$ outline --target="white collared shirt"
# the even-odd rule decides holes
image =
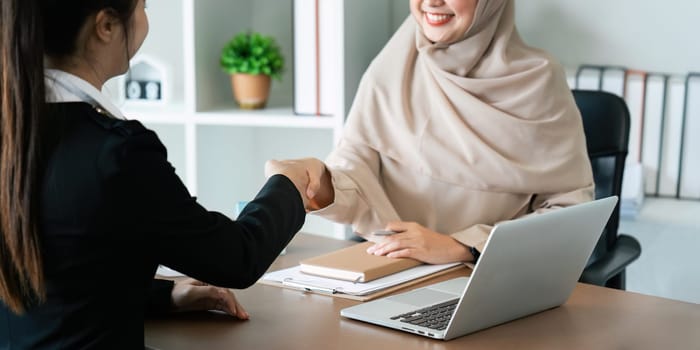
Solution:
[[[122,119],[126,119],[121,111],[111,102],[109,98],[85,80],[75,75],[61,70],[53,69],[45,69],[46,95],[46,102],[50,103],[71,102],[85,102],[95,107],[99,107],[115,118]]]

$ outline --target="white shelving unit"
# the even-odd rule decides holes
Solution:
[[[344,68],[334,90],[341,102],[332,116],[295,116],[293,109],[293,0],[149,0],[147,11],[150,23],[150,32],[139,53],[159,62],[168,73],[169,91],[164,105],[136,104],[120,99],[122,80],[116,79],[105,87],[129,118],[140,120],[148,127],[155,130],[168,149],[168,158],[193,195],[208,209],[219,211],[233,218],[236,202],[251,200],[265,181],[263,172],[265,160],[307,157],[325,158],[339,139],[347,112],[362,74],[373,57],[377,54],[394,30],[392,13],[396,7],[396,0],[322,0],[338,2],[340,20],[331,28],[320,28],[337,32],[337,66]],[[247,29],[275,37],[285,58],[285,71],[281,81],[273,81],[268,108],[257,111],[241,110],[236,106],[232,96],[229,76],[219,68],[219,57],[222,46],[236,34]],[[303,231],[340,238],[347,238],[347,227],[309,215]]]

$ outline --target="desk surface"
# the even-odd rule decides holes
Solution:
[[[245,290],[236,291],[237,298],[251,315],[249,321],[240,321],[224,315],[209,312],[181,314],[166,319],[150,320],[145,323],[146,345],[160,349],[362,349],[380,348],[384,350],[399,349],[474,349],[478,348],[587,349],[688,349],[700,347],[700,305],[681,302],[582,284],[578,284],[570,298],[563,306],[449,341],[435,340],[343,318],[339,314],[341,308],[357,304],[356,301],[257,284]],[[353,243],[309,235],[299,234],[288,247],[287,254],[277,259],[269,270],[273,270],[296,265],[299,260],[346,246]],[[464,270],[433,279],[417,286],[432,283],[465,274]]]

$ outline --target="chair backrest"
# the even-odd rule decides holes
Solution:
[[[628,145],[630,126],[630,115],[625,101],[619,96],[602,91],[573,90],[572,92],[577,105],[581,113],[586,138],[588,154],[591,162],[595,184],[595,199],[616,195],[621,198],[622,183],[625,161],[628,151]],[[610,251],[616,243],[619,223],[620,202],[618,202],[592,255],[589,263],[593,262]]]

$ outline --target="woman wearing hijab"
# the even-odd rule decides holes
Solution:
[[[372,231],[382,229],[399,232],[379,241],[367,252],[392,257],[409,257],[429,263],[463,262],[476,261],[493,226],[498,222],[591,200],[593,196],[593,180],[580,116],[560,66],[547,53],[524,45],[514,25],[514,4],[512,0],[411,0],[411,13],[370,66],[362,79],[341,140],[325,163],[311,158],[292,161],[269,161],[266,172],[271,175],[278,166],[304,166],[310,175],[308,210],[334,221],[353,225],[354,231],[373,241]]]

